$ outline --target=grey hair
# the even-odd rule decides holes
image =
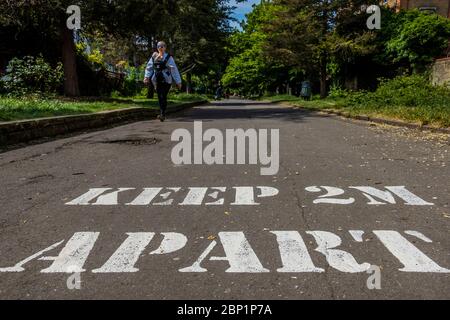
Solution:
[[[159,41],[157,44],[157,46],[165,46],[163,47],[167,48],[167,44],[163,41]]]

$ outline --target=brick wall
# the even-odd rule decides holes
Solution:
[[[437,13],[445,17],[449,17],[449,0],[388,0],[388,5],[395,8],[400,9],[405,9],[405,10],[409,9],[425,7],[434,7],[437,9]]]

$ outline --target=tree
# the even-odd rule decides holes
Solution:
[[[82,33],[88,36],[98,34],[121,42],[136,66],[139,54],[149,56],[156,40],[164,39],[174,44],[181,63],[193,61],[205,70],[223,55],[223,45],[226,34],[230,8],[225,0],[199,0],[194,2],[186,0],[110,0],[106,1],[90,0],[5,0],[0,3],[0,27],[14,29],[17,38],[23,39],[21,46],[14,51],[18,53],[43,52],[44,55],[53,55],[56,46],[60,46],[60,55],[54,59],[63,61],[65,76],[65,94],[72,96],[79,95],[75,48],[72,33],[66,26],[67,15],[66,10],[69,5],[78,5],[81,9]],[[108,46],[122,57],[123,52],[117,46]],[[109,55],[108,60],[114,60]]]
[[[276,13],[276,19],[272,19],[266,28],[268,35],[268,45],[272,47],[271,53],[273,58],[283,61],[288,61],[299,68],[304,69],[309,78],[319,78],[320,84],[320,93],[322,98],[326,97],[327,91],[328,64],[332,61],[346,61],[358,55],[364,55],[372,50],[370,43],[374,37],[373,32],[366,29],[365,24],[367,16],[360,6],[378,2],[377,1],[355,0],[273,0],[274,4],[280,8]]]
[[[448,47],[450,35],[450,20],[439,15],[422,12],[417,10],[407,12],[403,12],[400,16],[400,22],[397,26],[397,31],[390,40],[386,44],[387,51],[392,57],[394,62],[403,62],[409,65],[414,73],[418,73],[424,71],[426,67],[437,57],[443,54]]]
[[[262,2],[254,7],[253,11],[247,15],[247,19],[243,26],[243,30],[234,32],[229,39],[227,48],[230,58],[229,63],[223,76],[222,81],[225,86],[243,95],[260,95],[269,89],[273,89],[285,79],[280,79],[280,75],[285,75],[288,71],[286,65],[278,61],[270,61],[269,56],[265,53],[266,47],[267,36],[264,31],[264,27],[269,21],[275,17],[274,12],[277,8],[268,2]]]
[[[179,0],[177,3],[177,10],[175,15],[172,20],[172,24],[166,29],[171,36],[169,40],[172,44],[172,48],[177,58],[178,63],[188,70],[187,75],[187,91],[190,93],[192,87],[191,80],[191,76],[194,72],[197,76],[204,75],[216,77],[216,81],[220,78],[220,74],[223,70],[226,63],[226,51],[225,53],[226,40],[231,32],[229,21],[232,8],[228,5],[228,1],[222,0],[199,0],[195,1],[187,0]]]
[[[27,51],[32,51],[39,47],[42,51],[47,51],[46,45],[57,43],[60,48],[59,52],[64,66],[65,81],[64,86],[65,94],[69,96],[76,96],[80,94],[79,90],[76,60],[76,53],[72,31],[67,28],[66,22],[68,18],[66,11],[70,5],[77,5],[81,8],[82,30],[89,33],[98,30],[114,35],[128,35],[140,32],[147,28],[154,29],[161,19],[168,16],[162,16],[163,9],[169,8],[175,4],[175,0],[137,0],[121,1],[115,0],[107,1],[85,0],[5,0],[0,3],[0,22],[3,27],[13,28],[18,38],[25,33],[25,38],[31,41],[33,48],[21,48]],[[32,34],[38,34],[40,38],[45,39],[40,44],[32,41]]]

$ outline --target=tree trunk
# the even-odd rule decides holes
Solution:
[[[326,58],[324,57],[322,57],[320,63],[320,98],[323,99],[327,97],[327,86],[326,79],[327,81]]]
[[[75,45],[73,39],[72,31],[68,29],[64,23],[61,30],[62,36],[62,57],[64,69],[64,92],[66,96],[71,96],[73,97],[80,96],[80,93],[78,79],[76,57],[76,52]]]
[[[191,94],[192,92],[192,75],[189,71],[186,75],[186,93]]]

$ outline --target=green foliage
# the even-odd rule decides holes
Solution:
[[[412,75],[410,76],[399,76],[390,80],[382,79],[380,84],[376,91],[364,93],[363,95],[351,95],[348,101],[349,105],[361,105],[366,104],[372,106],[401,106],[414,108],[415,107],[427,107],[432,106],[436,108],[447,106],[450,108],[450,90],[444,87],[431,85],[428,77],[421,75]]]
[[[143,83],[142,85],[143,80],[144,72],[146,65],[143,65],[139,67],[128,67],[125,69],[126,75],[123,86],[120,91],[122,96],[128,97],[132,97],[142,93],[143,89]]]
[[[305,101],[300,98],[296,98],[292,96],[280,96],[264,97],[263,99],[279,102],[283,101],[287,101],[291,104],[314,110],[330,110],[339,111],[345,114],[354,115],[364,115],[374,117],[399,119],[422,124],[430,124],[437,127],[450,127],[450,88],[442,86],[434,86],[430,84],[427,76],[421,75],[403,75],[390,80],[382,79],[380,85],[377,90],[373,92],[363,91],[347,91],[334,86],[328,99],[319,99],[316,97],[311,101]]]
[[[226,50],[227,39],[231,31],[229,23],[232,10],[228,0],[201,0],[197,1],[187,0],[170,1],[155,1],[159,4],[168,4],[166,10],[162,10],[164,16],[161,20],[153,29],[145,26],[145,30],[142,34],[148,39],[166,40],[170,51],[174,56],[180,71],[189,70],[190,76],[196,76],[201,79],[201,86],[191,82],[191,86],[194,90],[200,88],[203,93],[213,92],[225,69],[228,58]]]
[[[173,94],[170,94],[168,99],[177,102],[191,102],[195,101],[208,100],[208,97],[204,95],[200,94],[194,94],[181,93],[177,93]]]
[[[292,87],[296,86],[303,80],[322,81],[323,85],[330,73],[336,77],[347,70],[347,65],[354,64],[358,58],[370,55],[376,48],[374,43],[375,33],[365,29],[367,14],[359,9],[362,4],[378,3],[374,0],[340,0],[332,1],[310,0],[275,0],[273,1],[263,1],[248,15],[242,31],[233,35],[230,40],[230,48],[231,58],[223,80],[224,84],[240,93],[258,94],[284,87],[289,83]]]
[[[70,100],[66,99],[47,98],[40,96],[27,96],[25,97],[0,97],[0,121],[7,121],[66,115],[72,115],[89,113],[133,107],[142,107],[155,109],[159,108],[157,99],[125,99],[123,98],[95,100],[89,99]],[[169,98],[169,109],[172,105],[186,102],[205,100],[205,97],[197,95],[171,95]]]
[[[133,107],[148,107],[157,108],[157,101],[149,101],[145,104],[137,104],[132,101],[122,101],[118,100],[108,101],[76,101],[53,99],[48,99],[40,97],[12,98],[0,98],[0,121],[6,121],[37,118],[44,117],[93,113],[102,111]]]
[[[289,71],[284,64],[276,61],[270,61],[266,54],[266,50],[267,36],[263,29],[266,23],[274,18],[274,13],[278,8],[270,3],[262,3],[255,6],[254,10],[247,16],[247,21],[243,26],[243,32],[236,32],[230,37],[228,49],[231,57],[227,68],[222,78],[223,85],[232,91],[241,95],[261,95],[266,91],[275,86],[280,82],[280,75],[282,72],[286,80],[289,78]]]
[[[333,99],[344,98],[348,97],[350,95],[350,91],[341,87],[336,85],[332,85],[330,89],[329,96],[329,97]]]
[[[395,62],[405,61],[411,65],[415,72],[423,71],[425,67],[432,62],[434,58],[442,54],[448,46],[448,40],[450,36],[450,20],[435,14],[425,13],[418,10],[412,10],[399,16],[400,22],[394,35],[387,43],[387,50],[392,56]]]
[[[192,75],[191,79],[192,91],[193,92],[199,94],[214,94],[216,88],[218,84],[218,77],[216,73],[212,69],[209,74],[199,75]],[[182,77],[186,80],[186,76]]]
[[[231,7],[228,0],[155,0],[111,1],[86,0],[82,1],[58,0],[22,0],[20,1],[0,1],[0,52],[6,52],[34,54],[40,51],[49,61],[56,61],[64,56],[69,66],[73,65],[68,61],[74,48],[69,47],[70,41],[62,42],[68,31],[65,24],[67,17],[66,10],[69,5],[75,4],[80,6],[82,14],[82,34],[88,36],[93,51],[87,59],[97,71],[104,63],[115,66],[121,60],[137,66],[148,59],[157,40],[165,40],[172,54],[176,57],[177,63],[181,70],[191,68],[195,74],[214,78],[218,81],[225,68],[227,58],[225,50],[226,40],[230,30]],[[77,95],[75,87],[76,68],[66,68],[66,91],[71,90],[73,95]],[[61,55],[61,43],[65,44],[65,55]],[[80,87],[85,79],[79,76]],[[209,70],[215,70],[212,75]]]
[[[63,79],[63,68],[61,63],[58,63],[55,68],[45,61],[42,56],[38,57],[26,56],[22,59],[16,58],[12,59],[7,66],[6,75],[1,78],[1,81],[3,89],[8,95],[15,96],[20,96],[33,93],[44,94],[54,94],[61,86]]]
[[[87,53],[86,50],[86,44],[82,42],[76,44],[76,48],[78,55],[83,55],[85,58],[87,62],[89,62],[94,70],[99,70],[103,68],[105,68],[105,59],[103,55],[100,51],[99,49],[93,49],[91,53]]]
[[[244,95],[263,92],[265,90],[266,84],[263,80],[269,80],[264,77],[264,73],[266,69],[266,65],[262,59],[258,49],[254,48],[251,50],[247,50],[235,57],[231,59],[222,80],[223,85],[229,88],[234,92]]]
[[[363,91],[352,93],[340,104],[353,113],[366,114],[385,115],[406,120],[415,121],[419,121],[424,124],[434,124],[442,126],[450,127],[450,90],[448,87],[431,85],[427,76],[417,74],[409,76],[400,76],[390,80],[382,79],[380,84],[376,91],[372,92],[365,92]]]

